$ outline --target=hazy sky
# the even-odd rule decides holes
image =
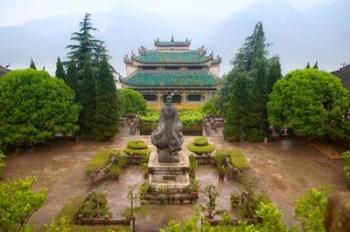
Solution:
[[[182,20],[187,17],[203,16],[209,16],[216,20],[221,20],[229,14],[239,10],[257,1],[267,1],[265,0],[127,0],[43,0],[0,0],[0,26],[4,26],[20,24],[31,20],[65,14],[70,14],[88,12],[101,12],[116,7],[121,4],[125,4],[144,9],[169,18]],[[284,0],[290,3],[296,8],[304,8],[313,7],[319,4],[324,4],[333,0]]]

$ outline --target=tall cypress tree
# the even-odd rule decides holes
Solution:
[[[80,28],[78,32],[74,32],[71,37],[70,41],[76,42],[76,44],[72,44],[67,46],[70,50],[68,54],[68,58],[75,61],[77,63],[78,69],[82,69],[86,57],[89,57],[91,64],[97,68],[97,66],[102,57],[107,56],[107,51],[104,45],[104,42],[97,39],[92,35],[92,32],[98,30],[92,26],[91,19],[91,15],[88,13],[86,13],[83,20],[80,23]]]
[[[116,133],[118,128],[117,123],[119,117],[119,113],[117,97],[117,91],[113,76],[113,74],[109,64],[106,58],[102,58],[104,59],[100,62],[98,74],[96,80],[96,109],[94,119],[94,138],[98,140],[103,140],[111,138]]]
[[[96,106],[96,89],[95,76],[93,71],[92,71],[90,58],[86,57],[82,67],[84,67],[79,74],[79,81],[76,89],[77,97],[78,102],[81,104],[82,108],[79,119],[80,133],[85,137],[94,139],[94,118]]]
[[[79,79],[78,72],[75,61],[73,60],[71,60],[68,65],[65,81],[68,86],[73,89],[76,93],[75,98],[76,96],[76,101],[79,102],[77,99],[78,93],[78,85]]]
[[[313,67],[313,69],[318,69],[318,62],[316,61]]]
[[[30,63],[30,68],[36,70],[36,66],[34,62],[33,58],[31,58]]]
[[[281,77],[279,59],[275,57],[269,60],[266,58],[268,53],[266,49],[267,45],[265,41],[265,37],[262,23],[258,22],[255,27],[252,35],[246,38],[245,42],[236,55],[234,61],[232,62],[233,66],[232,75],[240,78],[245,78],[245,84],[240,80],[241,85],[238,89],[235,85],[236,78],[226,78],[223,87],[220,92],[221,100],[229,103],[223,104],[226,108],[226,114],[227,122],[225,126],[225,136],[241,140],[258,141],[267,136],[268,127],[266,105],[268,96],[275,81]],[[242,93],[246,94],[245,104],[242,105],[242,101],[235,97],[238,93]],[[237,120],[237,117],[232,117],[232,115],[246,115]],[[241,89],[243,88],[251,88],[249,89]],[[237,125],[239,123],[242,125]]]
[[[58,57],[57,60],[56,65],[56,69],[55,76],[58,78],[63,79],[66,83],[66,74],[62,63],[60,59],[60,57]]]

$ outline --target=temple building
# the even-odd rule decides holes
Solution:
[[[124,58],[124,62],[126,65],[126,77],[121,79],[122,87],[131,88],[141,93],[146,100],[149,109],[160,109],[166,100],[165,96],[170,92],[174,94],[173,101],[178,109],[185,109],[198,108],[205,104],[214,94],[219,76],[219,66],[222,58],[218,56],[214,58],[213,53],[208,54],[204,47],[194,50],[190,49],[191,40],[179,41],[174,41],[173,38],[169,41],[161,41],[158,39],[154,41],[155,49],[149,50],[142,46],[138,50],[137,56],[133,51],[130,58],[127,54]]]

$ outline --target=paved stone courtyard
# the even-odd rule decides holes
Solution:
[[[294,223],[293,214],[293,204],[295,199],[306,192],[309,188],[327,185],[336,190],[346,190],[346,184],[340,160],[332,160],[314,148],[310,146],[304,141],[296,139],[285,139],[265,144],[259,143],[227,143],[219,135],[208,139],[218,147],[233,147],[241,149],[247,156],[252,166],[252,173],[259,178],[258,188],[267,193],[282,210],[285,216],[285,221],[289,224]],[[88,191],[88,181],[84,174],[84,168],[94,154],[102,148],[123,148],[130,139],[143,139],[151,145],[149,136],[126,136],[122,130],[113,140],[108,142],[72,141],[68,140],[53,141],[27,150],[18,155],[12,154],[8,156],[5,175],[11,178],[18,176],[36,175],[39,179],[35,186],[36,189],[44,187],[48,190],[48,198],[43,207],[31,217],[31,222],[39,224],[48,223],[62,207],[65,201],[72,196],[82,194]],[[122,209],[127,206],[126,195],[129,185],[140,184],[143,180],[141,169],[137,166],[129,166],[121,175],[118,181],[107,181],[97,186],[98,190],[107,192],[108,202],[113,214],[118,218]],[[169,219],[182,220],[191,215],[194,211],[193,206],[177,206],[152,205],[146,207],[145,212],[138,216],[136,227],[142,227],[144,231],[154,231],[160,226],[167,224]],[[218,204],[218,209],[229,209],[229,195],[238,188],[233,181],[219,180],[216,169],[210,165],[201,165],[196,174],[202,188],[209,183],[215,183],[220,193]],[[183,147],[184,152],[188,152],[186,145],[194,138],[186,135]]]

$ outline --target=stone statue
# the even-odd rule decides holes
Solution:
[[[177,110],[172,104],[172,96],[169,94],[166,98],[166,102],[165,106],[161,110],[161,112],[158,124],[156,128],[151,135],[151,141],[157,148],[158,155],[158,159],[159,163],[179,163],[179,157],[178,153],[181,149],[183,143],[182,124],[178,116]]]

